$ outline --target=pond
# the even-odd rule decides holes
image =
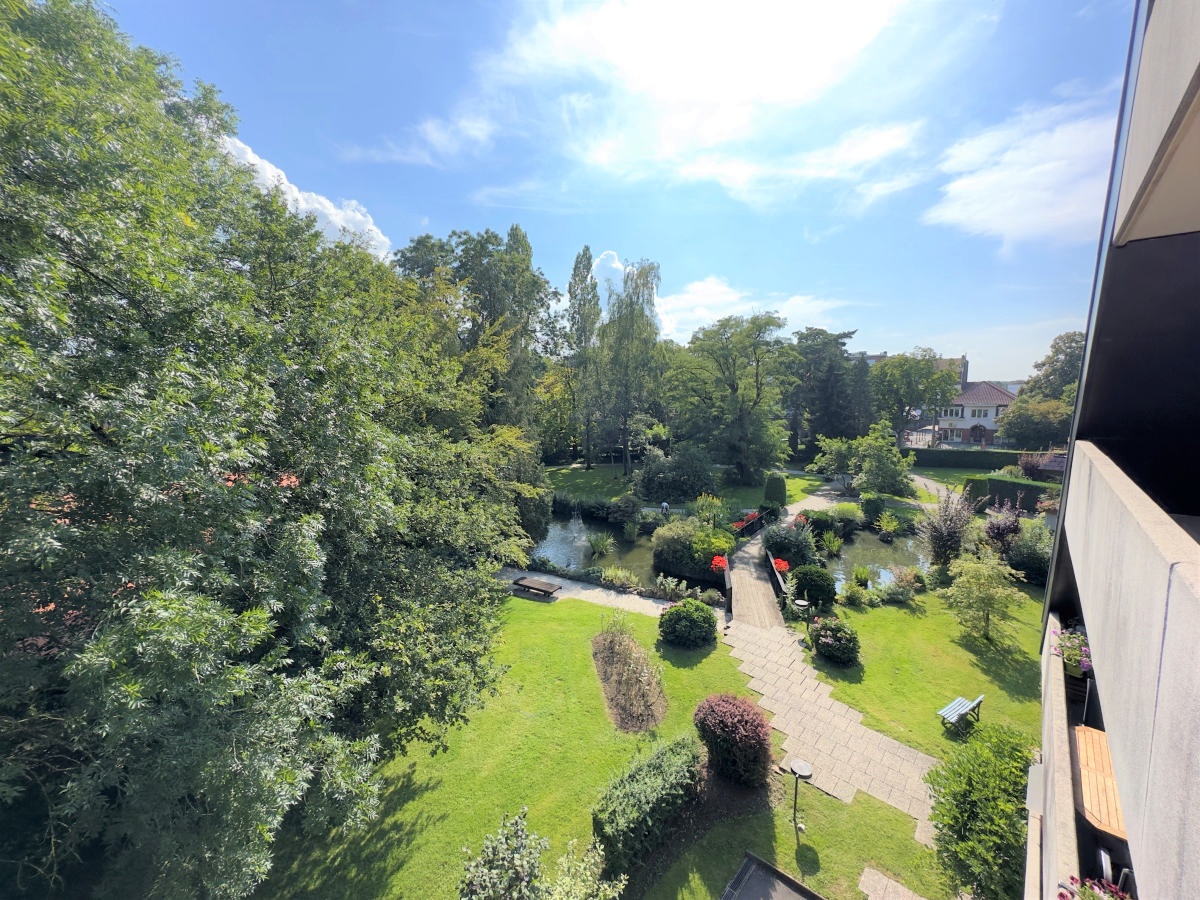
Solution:
[[[829,572],[834,575],[839,589],[856,566],[865,566],[872,570],[871,587],[878,587],[893,581],[887,566],[928,566],[928,557],[918,538],[914,536],[897,537],[892,544],[883,543],[874,532],[863,530],[856,533],[853,541],[845,543],[841,555],[828,562]]]
[[[596,522],[584,522],[577,512],[570,519],[556,517],[551,521],[547,537],[533,549],[532,555],[545,557],[555,564],[569,569],[580,570],[593,566],[608,567],[617,566],[632,571],[643,585],[653,586],[657,577],[653,567],[651,538],[641,534],[633,544],[624,539],[620,527]],[[587,541],[588,535],[595,533],[611,534],[615,539],[615,549],[603,557],[593,558]]]

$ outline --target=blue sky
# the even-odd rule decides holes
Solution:
[[[664,334],[685,343],[693,330],[722,316],[772,310],[787,318],[789,332],[809,326],[858,331],[850,349],[894,353],[928,345],[947,356],[968,355],[972,380],[1025,378],[1056,334],[1085,325],[1132,14],[1132,0],[737,0],[604,0],[583,4],[537,0],[327,0],[323,2],[113,0],[106,9],[133,40],[176,58],[185,81],[211,81],[239,114],[239,132],[229,152],[258,168],[262,181],[281,183],[295,207],[316,213],[325,228],[359,230],[382,254],[421,234],[522,225],[530,237],[537,265],[564,291],[575,255],[588,243],[602,283],[631,261],[650,258],[662,266],[659,311]]]

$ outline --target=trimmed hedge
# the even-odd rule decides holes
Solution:
[[[707,748],[709,765],[720,775],[742,784],[754,786],[766,783],[772,763],[771,728],[760,708],[752,700],[730,694],[710,695],[697,707],[693,720],[701,739]]]
[[[977,468],[983,471],[993,471],[1006,465],[1017,464],[1019,456],[1026,451],[1012,450],[960,450],[941,448],[915,448],[911,452],[915,454],[916,460],[915,465],[919,467],[942,468]]]
[[[764,506],[777,508],[787,505],[787,486],[785,474],[778,472],[771,472],[766,477],[764,488]]]
[[[647,758],[633,763],[628,771],[610,784],[592,811],[594,834],[605,852],[606,868],[609,873],[627,872],[661,844],[669,833],[679,814],[696,794],[699,786],[700,746],[694,737],[686,735],[665,745],[661,745]]]
[[[681,602],[665,610],[660,616],[658,626],[660,638],[666,643],[683,648],[695,648],[716,641],[717,620],[711,606],[695,598],[686,598]]]
[[[795,596],[799,601],[806,598],[812,606],[825,609],[833,605],[836,595],[836,580],[824,567],[813,565],[803,565],[792,568],[789,575],[795,586]]]
[[[989,505],[998,505],[1008,500],[1016,507],[1028,512],[1035,512],[1037,502],[1048,488],[1055,486],[1050,483],[990,474],[989,475],[969,476],[964,479],[964,484],[971,489],[971,496],[978,501],[987,496]]]

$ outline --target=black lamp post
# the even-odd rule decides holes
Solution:
[[[810,781],[813,775],[812,765],[806,761],[794,757],[789,764],[789,768],[795,779],[794,787],[793,820],[795,828],[801,832],[806,831],[805,824],[798,822],[798,787],[800,780]]]

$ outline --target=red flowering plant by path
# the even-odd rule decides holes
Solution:
[[[787,560],[780,558],[775,558],[773,564],[775,571],[781,574],[787,573],[790,569],[790,565]]]
[[[728,568],[728,561],[726,556],[720,555],[714,555],[710,564],[710,568],[714,573],[719,574],[725,572]]]
[[[808,520],[806,516],[802,513],[798,513],[793,519],[792,523],[793,527],[798,527],[807,524]]]

